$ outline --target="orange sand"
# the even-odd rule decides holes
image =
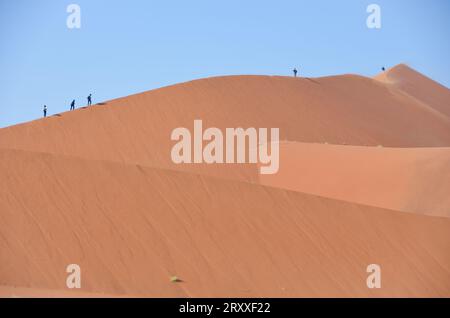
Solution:
[[[131,296],[174,297],[305,297],[385,297],[450,296],[450,203],[448,194],[450,175],[450,145],[449,90],[404,65],[400,65],[372,79],[354,75],[346,75],[312,79],[262,76],[232,76],[197,80],[114,100],[98,105],[6,128],[0,130],[0,297],[115,297]],[[280,127],[280,170],[277,175],[259,176],[256,165],[174,165],[170,158],[170,132],[177,127],[192,127],[193,119],[202,119],[206,127]],[[80,264],[82,272],[82,289],[75,291],[66,289],[66,266],[72,263]],[[373,263],[381,264],[383,288],[371,291],[366,285],[366,266]],[[178,276],[183,282],[171,283],[170,276]]]

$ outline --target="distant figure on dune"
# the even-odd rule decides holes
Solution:
[[[88,98],[87,96],[88,106],[90,106],[92,105],[92,94],[89,94]]]
[[[74,110],[75,108],[75,101],[74,99],[71,103],[70,108],[70,110]]]
[[[297,74],[298,72],[296,68],[294,68],[293,73],[294,73],[294,77],[297,77]]]
[[[43,109],[44,119],[47,115],[47,107],[45,104]]]
[[[385,67],[382,67],[382,71],[384,72],[385,71]]]

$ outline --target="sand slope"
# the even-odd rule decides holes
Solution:
[[[115,163],[99,162],[41,154],[1,150],[0,155],[0,169],[3,173],[0,183],[0,256],[1,260],[0,285],[61,290],[65,288],[65,265],[75,263],[81,265],[83,281],[82,292],[110,294],[134,294],[152,296],[450,296],[450,220],[379,209],[251,184],[196,175]],[[381,264],[383,272],[383,288],[374,292],[366,288],[366,266],[371,263]],[[168,278],[175,274],[185,282],[172,284]]]
[[[138,94],[0,130],[0,297],[9,296],[155,296],[159,297],[260,296],[294,297],[309,296],[450,296],[450,258],[449,177],[450,121],[445,105],[449,104],[448,90],[403,65],[373,79],[352,75],[335,76],[316,79],[260,76],[234,76],[203,79]],[[172,129],[179,127],[192,129],[193,119],[202,119],[205,127],[279,127],[282,142],[279,175],[260,176],[256,165],[174,165],[170,158]],[[66,265],[78,263],[82,269],[82,289],[76,292],[65,289]],[[366,266],[372,262],[382,266],[382,290],[369,290],[366,286]],[[170,283],[172,275],[178,276],[184,282]]]
[[[364,204],[397,210],[417,213],[450,217],[450,148],[393,148],[349,146],[303,143],[280,143],[280,171],[276,174],[259,176],[261,184],[283,188]]]
[[[416,71],[404,64],[400,64],[376,76],[375,79],[388,84],[406,93],[410,96],[415,98],[419,101],[432,108],[448,118],[450,118],[450,90],[444,86]]]
[[[450,119],[444,118],[412,97],[378,81],[354,75],[346,75],[315,79],[259,76],[235,76],[204,79],[155,90],[107,102],[102,105],[11,127],[0,130],[0,147],[78,156],[82,158],[108,160],[177,169],[171,163],[169,154],[173,144],[169,137],[175,127],[187,127],[192,129],[194,119],[202,119],[205,127],[215,126],[221,128],[250,127],[261,128],[280,127],[280,140],[340,144],[403,147],[450,146]]]

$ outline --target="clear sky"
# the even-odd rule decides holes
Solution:
[[[0,128],[42,116],[42,108],[45,103],[51,114],[68,110],[72,99],[77,99],[77,106],[85,105],[87,95],[92,92],[94,103],[184,81],[211,76],[238,74],[290,75],[293,68],[297,67],[302,75],[309,77],[350,73],[373,76],[384,66],[388,67],[403,62],[445,85],[450,87],[450,0],[330,0],[326,1],[276,0],[127,0],[0,0]],[[69,29],[66,24],[67,6],[73,2],[81,7],[81,29]],[[377,3],[381,8],[381,29],[369,29],[366,24],[368,4]]]

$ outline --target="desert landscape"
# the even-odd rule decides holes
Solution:
[[[229,76],[200,79],[99,103],[91,106],[0,129],[0,297],[450,297],[450,90],[404,64],[399,64],[372,78],[349,74],[316,78],[275,76]],[[269,175],[258,174],[258,164],[173,164],[170,154],[173,143],[169,136],[175,127],[190,127],[195,119],[202,119],[205,124],[223,129],[230,127],[280,127],[280,163],[278,173]],[[66,265],[75,263],[81,267],[82,287],[72,290],[66,287]],[[369,289],[366,284],[368,264],[380,264],[383,288]]]

